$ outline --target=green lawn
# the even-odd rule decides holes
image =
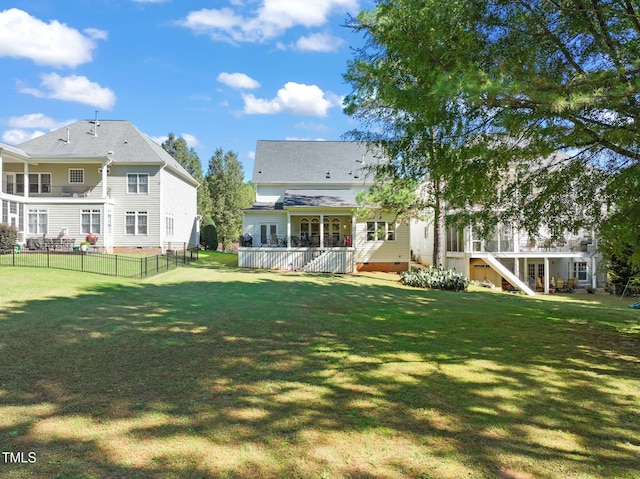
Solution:
[[[377,274],[340,276],[237,270],[236,256],[208,253],[198,263],[141,281],[62,271],[0,267],[0,463],[1,478],[387,478],[454,479],[464,478],[638,478],[640,469],[640,311],[627,308],[633,300],[604,295],[557,295],[534,298],[476,290],[465,293],[417,290],[398,285],[397,276]],[[9,464],[7,459],[21,457],[24,464]]]

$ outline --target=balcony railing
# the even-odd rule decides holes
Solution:
[[[60,186],[45,184],[40,184],[36,189],[34,184],[29,191],[29,197],[81,198],[93,197],[98,198],[102,198],[102,186],[98,185],[71,185]],[[24,185],[18,185],[14,183],[8,183],[4,182],[2,186],[2,192],[18,196],[25,196],[24,191]],[[107,196],[110,197],[111,193],[111,188],[107,188]]]

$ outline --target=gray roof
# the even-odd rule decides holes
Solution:
[[[363,143],[335,141],[282,141],[260,140],[257,144],[253,175],[253,182],[257,184],[273,183],[278,184],[294,183],[333,184],[371,184],[373,179],[371,174],[367,172],[367,168],[382,161],[380,151],[375,151]]]
[[[304,206],[325,207],[357,207],[356,192],[351,190],[327,190],[311,189],[309,190],[285,190],[284,205],[286,207]]]
[[[127,120],[99,120],[96,129],[94,120],[82,120],[72,124],[18,145],[30,158],[54,159],[94,159],[110,157],[116,163],[149,164],[165,164],[177,173],[194,184],[197,184],[196,180],[170,155],[160,146],[139,130]]]

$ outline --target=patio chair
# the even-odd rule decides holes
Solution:
[[[560,291],[565,291],[565,283],[563,278],[558,277],[555,281],[556,283],[556,289]]]
[[[536,280],[536,292],[543,292],[544,290],[544,286],[540,277],[537,277]]]
[[[278,247],[279,245],[279,243],[278,238],[276,233],[271,233],[269,237],[268,244],[268,246],[273,247]]]
[[[567,283],[566,288],[568,292],[574,292],[577,286],[577,278],[569,278],[567,281]]]

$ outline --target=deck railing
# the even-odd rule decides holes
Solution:
[[[262,248],[240,247],[238,251],[238,267],[262,269],[332,273],[351,273],[355,271],[355,249],[345,247],[337,248]]]

